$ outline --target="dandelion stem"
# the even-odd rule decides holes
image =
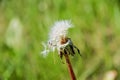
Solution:
[[[68,54],[64,54],[67,66],[68,66],[68,69],[70,74],[71,80],[76,80],[76,78],[71,64]]]

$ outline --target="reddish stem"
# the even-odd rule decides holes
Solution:
[[[72,66],[70,61],[69,58],[68,54],[64,54],[68,68],[71,78],[71,80],[76,80],[76,79]]]

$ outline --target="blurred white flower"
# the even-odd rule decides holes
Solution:
[[[49,35],[49,39],[48,44],[49,42],[49,46],[54,52],[55,48],[57,48],[60,44],[61,37],[66,37],[67,35],[67,30],[72,27],[71,21],[65,20],[63,21],[59,21],[55,22],[52,29],[51,30],[50,34]]]
[[[23,26],[20,21],[19,18],[13,18],[10,22],[6,32],[5,40],[6,38],[6,44],[10,47],[17,49],[19,49],[21,45],[22,41],[23,33]]]
[[[116,80],[117,75],[117,71],[116,70],[112,70],[107,72],[106,73],[103,79],[104,80]]]

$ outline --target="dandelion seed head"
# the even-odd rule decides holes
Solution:
[[[68,29],[72,27],[71,21],[67,20],[63,20],[65,21],[58,21],[54,23],[53,28],[52,28],[50,33],[49,35],[49,39],[48,43],[49,41],[49,46],[53,48],[58,46],[60,42],[61,37],[66,37],[67,35],[67,33]]]
[[[59,53],[61,49],[63,49],[70,44],[70,41],[65,42],[67,38],[68,29],[72,27],[71,21],[67,20],[63,20],[65,21],[58,21],[54,23],[53,27],[52,27],[50,32],[49,35],[48,45],[44,43],[41,44],[44,46],[44,51],[41,52],[41,53],[45,58],[49,52],[52,51],[54,52],[57,48],[57,50]],[[60,42],[63,41],[63,43]]]

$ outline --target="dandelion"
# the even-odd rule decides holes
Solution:
[[[69,59],[69,55],[70,55],[74,56],[75,52],[76,49],[80,55],[80,52],[78,48],[74,46],[70,38],[67,37],[68,29],[71,28],[72,28],[73,24],[72,26],[71,21],[65,20],[63,21],[58,21],[54,23],[56,24],[54,24],[52,29],[51,30],[50,35],[49,33],[49,38],[48,45],[49,47],[53,52],[56,48],[57,50],[59,55],[62,60],[63,55],[64,56],[67,64],[70,75],[72,80],[76,80],[76,78],[72,67],[71,63]]]
[[[51,30],[50,34],[49,35],[49,42],[48,40],[50,48],[55,49],[53,48],[57,48],[60,44],[60,42],[61,38],[65,38],[67,34],[67,30],[73,26],[71,25],[70,21],[64,20],[66,21],[58,21],[54,23],[56,24],[54,24],[52,29]]]

